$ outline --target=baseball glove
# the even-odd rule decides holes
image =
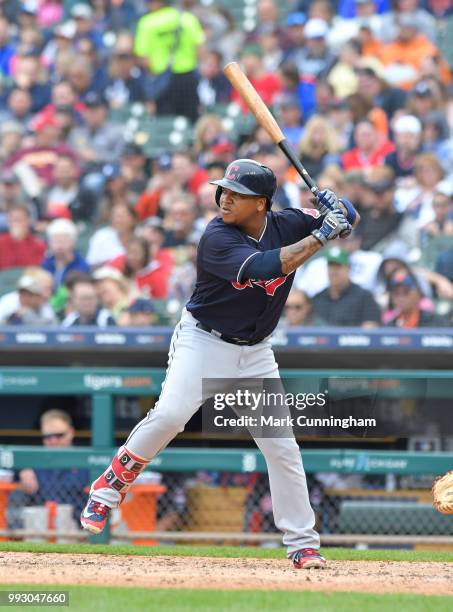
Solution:
[[[433,506],[440,512],[444,514],[453,514],[453,470],[452,470],[434,480],[432,488],[433,498]]]

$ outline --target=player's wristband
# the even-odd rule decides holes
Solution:
[[[339,201],[343,204],[347,211],[346,218],[350,225],[353,226],[355,221],[357,217],[357,213],[353,205],[348,199],[342,198]]]
[[[313,231],[312,230],[311,235],[319,241],[322,246],[325,246],[327,242],[327,237],[319,230],[317,229]]]

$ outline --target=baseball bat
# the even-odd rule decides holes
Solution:
[[[224,68],[224,73],[234,88],[241,96],[261,126],[265,129],[272,139],[274,143],[278,146],[299,174],[314,195],[318,193],[319,190],[316,184],[300,161],[288,142],[275,119],[251,83],[247,77],[236,62],[230,62]]]

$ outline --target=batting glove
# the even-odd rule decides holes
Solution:
[[[351,226],[340,209],[337,209],[328,213],[323,220],[322,226],[318,229],[314,230],[311,234],[324,246],[328,241],[336,239],[342,232],[350,232]]]
[[[326,190],[319,191],[316,197],[316,205],[321,214],[326,214],[332,211],[339,209],[339,201],[335,193],[328,189],[324,189]]]

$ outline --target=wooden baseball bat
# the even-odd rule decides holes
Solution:
[[[236,62],[230,62],[224,68],[224,73],[234,88],[240,95],[256,118],[259,124],[265,129],[272,139],[275,144],[279,147],[300,175],[313,194],[316,195],[319,190],[316,184],[298,158],[286,139],[277,122],[247,77]]]

